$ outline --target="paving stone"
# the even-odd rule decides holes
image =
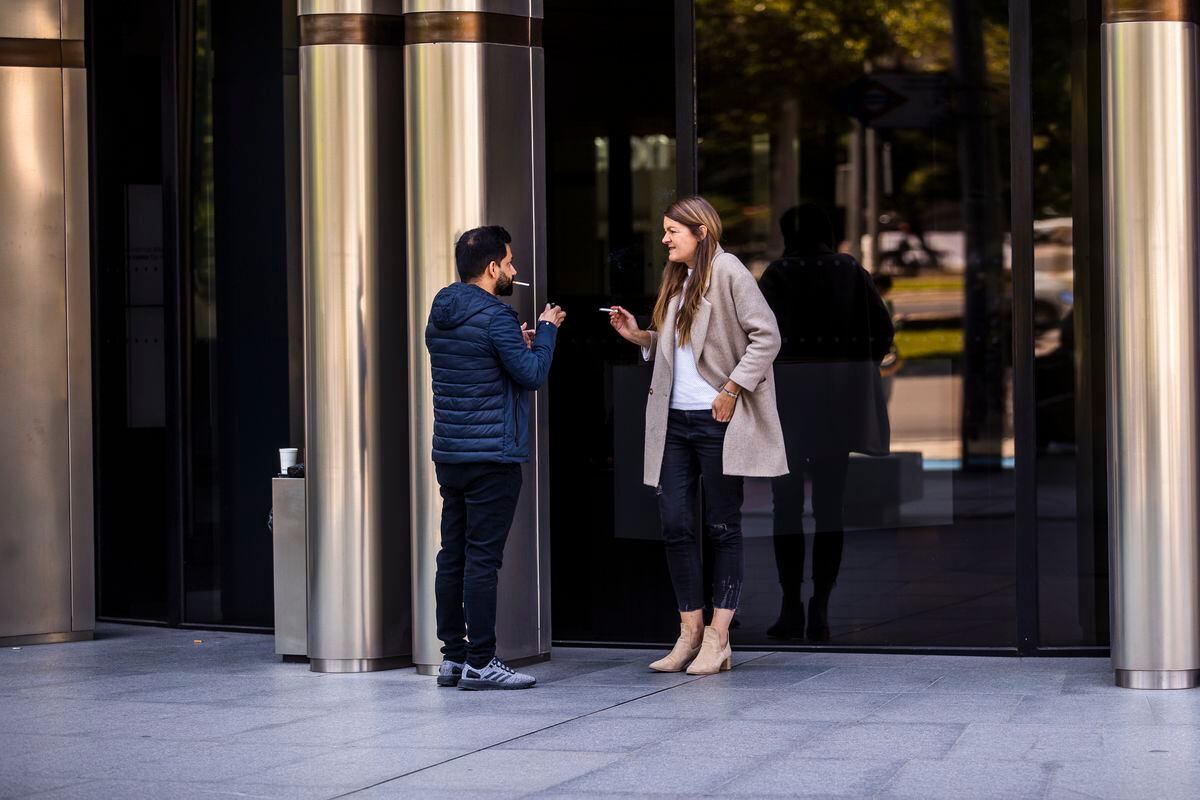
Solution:
[[[970,797],[974,800],[1039,800],[1044,794],[1052,773],[1050,769],[1038,764],[1023,764],[960,762],[915,759],[906,763],[876,796],[882,798],[911,798],[915,800],[959,800]]]
[[[905,760],[917,758],[943,758],[962,734],[966,726],[953,724],[893,723],[854,723],[834,726],[808,741],[797,751],[810,758],[845,758],[850,753],[866,759],[885,760]]]
[[[837,759],[811,759],[792,754],[781,758],[771,759],[729,782],[720,788],[721,795],[747,796],[754,797],[776,795],[795,797],[842,797],[859,798],[872,796],[893,777],[903,762],[857,758]]]

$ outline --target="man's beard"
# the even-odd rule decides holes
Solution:
[[[513,279],[501,273],[497,280],[496,289],[496,295],[505,297],[513,295],[514,286]]]

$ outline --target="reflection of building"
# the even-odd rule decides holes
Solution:
[[[6,201],[3,315],[14,324],[0,362],[0,394],[16,409],[0,439],[19,466],[0,486],[9,514],[0,541],[10,565],[50,570],[77,602],[27,629],[0,617],[0,634],[85,631],[91,618],[89,488],[95,484],[96,612],[104,617],[197,625],[272,626],[268,514],[274,449],[305,437],[303,257],[374,259],[370,246],[344,234],[322,252],[320,234],[368,217],[388,262],[366,271],[396,295],[380,298],[379,371],[410,363],[402,345],[422,308],[404,292],[450,276],[437,251],[414,264],[415,218],[442,209],[514,209],[535,294],[572,310],[542,413],[551,559],[535,541],[529,567],[551,587],[554,640],[655,642],[673,636],[668,580],[654,537],[653,499],[636,478],[642,374],[593,309],[614,300],[647,314],[661,264],[659,211],[676,195],[699,190],[713,201],[727,225],[724,246],[760,268],[779,254],[778,216],[801,200],[824,205],[837,219],[837,240],[876,273],[890,273],[899,365],[889,384],[894,464],[851,459],[845,560],[830,607],[831,646],[1021,649],[1108,646],[1102,273],[1096,37],[1069,37],[1073,19],[1099,30],[1098,3],[1032,4],[1033,41],[1016,36],[1005,4],[940,3],[917,5],[901,25],[876,16],[834,29],[807,4],[766,3],[749,13],[727,0],[662,1],[298,2],[242,4],[226,0],[90,3],[74,0],[31,0],[0,11],[0,50],[0,176]],[[838,94],[870,72],[938,76],[927,91],[963,85],[954,116],[849,111]],[[748,490],[748,582],[738,641],[758,644],[778,605],[768,544],[770,493]],[[407,424],[395,423],[374,478],[405,497]],[[421,386],[401,368],[379,413],[399,414]],[[337,204],[310,181],[336,158]],[[400,541],[410,509],[402,502],[385,515]],[[523,63],[525,83],[481,64]],[[509,158],[520,161],[520,181],[499,180]],[[901,107],[903,80],[892,77],[887,103]],[[436,113],[451,128],[417,129]],[[1058,79],[1035,82],[1015,62]],[[436,22],[406,10],[458,14]],[[308,305],[310,338],[322,309]],[[55,542],[34,554],[29,536]],[[90,208],[90,240],[79,235]]]

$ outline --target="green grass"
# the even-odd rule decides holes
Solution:
[[[893,291],[919,291],[942,290],[961,290],[963,286],[963,277],[959,276],[900,277],[893,278]]]
[[[906,360],[941,357],[960,357],[963,349],[963,331],[959,328],[937,328],[924,330],[899,330],[895,338],[900,357]]]

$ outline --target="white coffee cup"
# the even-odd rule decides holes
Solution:
[[[286,475],[289,467],[293,466],[297,463],[298,455],[298,448],[282,448],[279,450],[281,470],[281,474]]]

